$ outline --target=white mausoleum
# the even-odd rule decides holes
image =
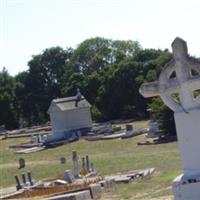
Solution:
[[[92,126],[92,122],[90,108],[91,106],[89,102],[82,96],[78,99],[76,95],[72,97],[62,98],[52,100],[51,104],[48,110],[48,114],[50,115],[50,118],[52,126],[53,133],[63,133],[70,130],[74,130],[87,128],[91,128]]]

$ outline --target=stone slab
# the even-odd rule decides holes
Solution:
[[[46,200],[89,200],[91,199],[91,195],[89,190],[84,190],[86,191],[83,191],[72,193],[60,195],[52,197],[45,199]]]
[[[101,186],[104,192],[108,192],[113,191],[115,183],[114,179],[108,179],[106,180],[100,181],[99,183]]]
[[[90,184],[89,189],[90,187],[90,192],[92,199],[100,199],[102,195],[102,191],[101,186],[100,184]]]

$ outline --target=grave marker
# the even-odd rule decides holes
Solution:
[[[200,150],[200,136],[199,132],[200,128],[200,98],[199,94],[200,84],[200,61],[189,56],[187,52],[187,45],[185,41],[180,38],[176,38],[172,44],[173,54],[173,58],[162,70],[158,81],[144,84],[140,88],[140,93],[145,97],[149,97],[160,96],[165,104],[174,111],[174,114],[179,145],[183,174],[176,178],[173,182],[173,189],[175,200],[199,200],[200,194],[200,158],[199,154]],[[174,99],[174,94],[179,97]],[[173,74],[177,75],[174,78]]]
[[[25,166],[25,160],[22,158],[20,158],[19,161],[19,169],[26,167]]]

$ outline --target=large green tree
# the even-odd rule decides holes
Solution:
[[[5,111],[6,118],[0,117],[0,123],[4,123],[7,121],[10,127],[16,125],[16,121],[22,113],[25,120],[30,123],[34,114],[34,121],[38,123],[45,122],[48,118],[47,111],[52,99],[62,97],[75,95],[78,87],[88,101],[92,104],[92,111],[94,119],[103,120],[107,120],[119,118],[131,118],[129,117],[139,118],[147,116],[146,111],[152,100],[143,98],[139,93],[139,88],[142,83],[156,80],[165,63],[169,61],[171,55],[167,50],[143,49],[138,42],[129,40],[125,41],[121,40],[114,40],[97,37],[84,40],[76,49],[68,48],[64,49],[60,47],[54,47],[46,49],[41,53],[33,56],[28,63],[29,69],[19,74],[13,78],[6,71],[2,71],[0,79],[2,83],[1,86],[2,93],[0,98],[2,107]],[[161,107],[159,103],[153,101],[154,105],[159,105],[155,108]],[[5,81],[9,82],[8,86]],[[164,110],[163,113],[168,112]]]
[[[75,66],[79,68],[80,71],[86,74],[90,74],[93,72],[98,72],[105,68],[108,64],[111,64],[118,63],[126,57],[128,57],[133,56],[133,55],[136,51],[140,49],[140,47],[139,42],[127,40],[129,41],[115,40],[107,39],[99,37],[94,38],[88,39],[82,42],[75,50],[72,57],[72,62]]]
[[[51,47],[53,48],[46,49],[40,54],[33,56],[31,60],[28,62],[29,68],[27,74],[21,74],[17,76],[18,83],[18,87],[16,88],[16,92],[18,96],[25,93],[26,97],[21,96],[23,104],[23,109],[27,114],[30,122],[31,115],[34,116],[34,121],[39,122],[43,121],[47,119],[47,111],[49,106],[52,99],[57,98],[63,96],[64,91],[62,90],[65,84],[71,75],[75,70],[69,66],[70,58],[73,52],[71,48],[64,50],[60,47]]]
[[[17,127],[17,119],[15,111],[15,98],[13,90],[14,90],[14,79],[10,76],[5,68],[3,68],[3,69],[0,73],[0,111],[1,109],[0,116],[0,125],[5,125],[8,129]]]

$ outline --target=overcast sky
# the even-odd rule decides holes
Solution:
[[[199,26],[200,14],[200,0],[0,0],[0,70],[5,66],[9,73],[13,75],[28,69],[27,63],[31,58],[31,56],[40,53],[46,48],[54,46],[60,46],[64,48],[69,47],[75,47],[84,40],[89,38],[98,36],[112,39],[129,40],[137,40],[143,48],[152,48],[171,49],[170,44],[176,36],[182,37],[188,44],[188,48],[191,55],[200,56],[200,30]]]

